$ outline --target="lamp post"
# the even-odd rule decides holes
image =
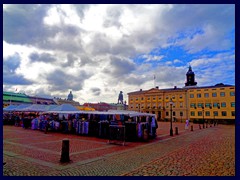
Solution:
[[[172,121],[172,108],[173,102],[171,98],[170,99],[169,103],[170,105],[170,136],[173,136]]]
[[[202,106],[202,110],[203,120],[203,128],[205,128],[204,123],[205,123],[204,116],[204,106]]]

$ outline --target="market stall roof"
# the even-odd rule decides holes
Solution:
[[[72,105],[70,104],[64,104],[60,105],[52,109],[51,111],[78,111],[78,109]]]
[[[155,116],[155,114],[146,113],[142,113],[134,111],[119,110],[103,111],[79,111],[81,110],[73,111],[66,111],[62,110],[64,111],[56,110],[52,110],[50,111],[46,111],[49,113],[55,113],[72,114],[90,114],[107,115],[117,115],[115,114],[123,115],[127,115],[131,117],[142,116]]]
[[[19,105],[10,105],[5,108],[3,108],[3,111],[13,111],[14,109],[15,108]]]
[[[50,111],[59,106],[60,105],[49,105],[45,106],[45,111]]]
[[[37,104],[33,104],[29,106],[22,109],[21,111],[30,112],[41,112],[45,111],[45,109],[47,105]]]
[[[12,109],[14,110],[12,111],[21,111],[29,106],[33,105],[31,104],[21,104],[16,107]]]

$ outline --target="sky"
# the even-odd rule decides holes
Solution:
[[[73,94],[73,99],[81,104],[88,102],[94,103],[98,102],[117,103],[119,92],[123,92],[124,101],[128,101],[127,93],[141,90],[147,90],[157,86],[161,89],[165,88],[184,87],[186,79],[186,74],[190,64],[195,74],[195,80],[198,86],[209,86],[221,83],[235,85],[235,4],[128,4],[74,4],[16,5],[9,5],[3,4],[3,91],[10,91],[45,97],[59,97],[65,99],[71,90]]]

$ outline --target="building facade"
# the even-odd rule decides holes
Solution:
[[[235,123],[235,86],[231,85],[225,85],[221,83],[213,86],[208,86],[200,87],[196,86],[197,82],[195,82],[193,69],[189,65],[189,69],[186,75],[186,82],[184,88],[179,88],[175,87],[166,89],[160,89],[157,87],[147,90],[143,90],[141,89],[138,91],[128,93],[128,110],[151,113],[156,114],[157,119],[160,121],[168,121],[172,118],[173,121],[183,122],[187,119],[198,122],[201,120],[209,121],[214,120],[218,120],[219,123]]]

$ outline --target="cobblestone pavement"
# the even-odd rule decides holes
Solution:
[[[126,142],[125,146],[117,144],[108,144],[107,139],[50,132],[46,134],[40,131],[11,126],[3,126],[3,161],[7,163],[3,166],[3,175],[6,176],[235,176],[235,126],[229,125],[221,125],[200,129],[197,124],[193,124],[193,132],[190,127],[186,131],[184,128],[184,123],[173,123],[173,128],[178,127],[179,135],[170,136],[169,135],[169,123],[165,122],[160,122],[157,132],[159,136],[154,140],[150,140],[147,142]],[[68,138],[70,142],[70,157],[71,161],[68,163],[60,163],[62,139]]]

